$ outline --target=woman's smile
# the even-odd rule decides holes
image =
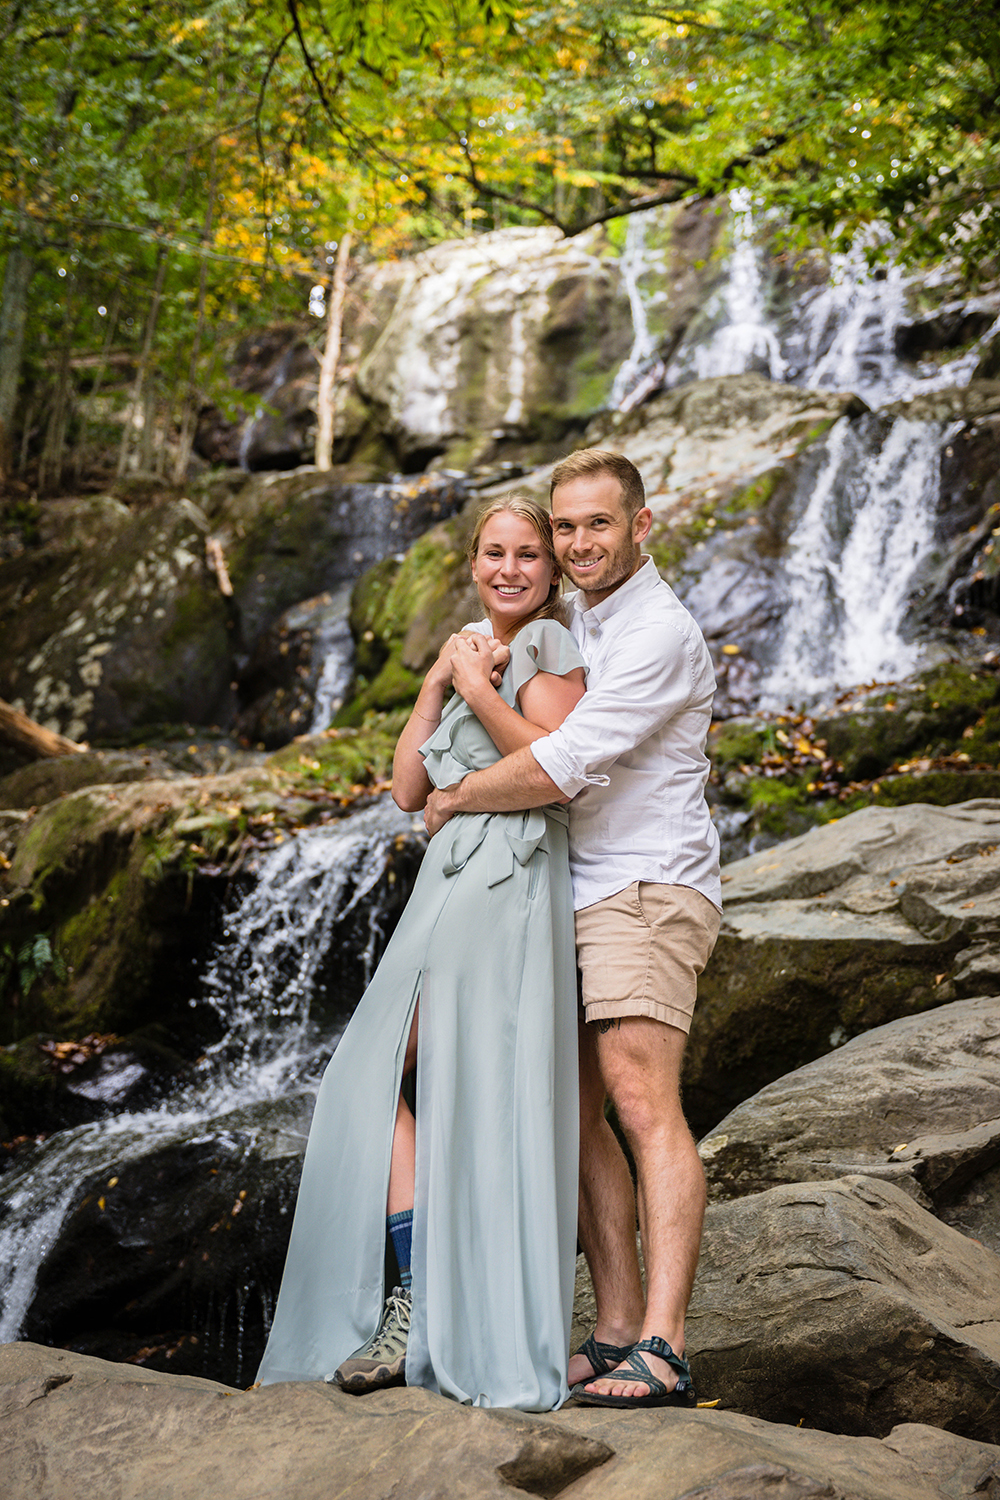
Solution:
[[[499,638],[503,639],[505,632],[543,605],[558,574],[530,522],[512,512],[499,512],[488,520],[483,528],[472,570],[478,593]]]

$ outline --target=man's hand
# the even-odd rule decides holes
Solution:
[[[455,783],[446,788],[432,790],[424,807],[424,821],[428,834],[432,837],[451,819],[457,809],[454,805],[455,799],[454,795],[462,783]]]

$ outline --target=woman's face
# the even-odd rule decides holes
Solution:
[[[487,521],[482,532],[472,570],[479,597],[499,637],[504,626],[510,627],[542,606],[559,574],[530,522],[511,512],[499,512]]]

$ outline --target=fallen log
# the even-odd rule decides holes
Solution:
[[[0,698],[0,741],[12,747],[22,754],[35,758],[50,758],[82,752],[87,747],[45,728]]]

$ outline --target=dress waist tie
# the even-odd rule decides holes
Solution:
[[[455,815],[449,826],[454,829],[449,851],[443,865],[443,873],[449,877],[463,868],[471,856],[486,841],[487,883],[491,888],[513,875],[515,861],[523,866],[527,864],[537,849],[551,850],[548,833],[548,819],[568,825],[568,811],[559,805],[505,813],[464,813]]]

